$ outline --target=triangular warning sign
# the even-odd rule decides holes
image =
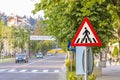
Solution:
[[[87,17],[85,18],[84,19],[78,30],[75,35],[71,43],[71,46],[101,46],[102,44],[100,40],[92,26],[88,18]]]

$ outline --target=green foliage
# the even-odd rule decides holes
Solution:
[[[53,41],[30,41],[30,47],[34,54],[35,53],[36,53],[40,51],[44,53],[43,54],[47,52],[47,51],[51,49],[56,48],[55,42]]]
[[[25,44],[29,45],[27,44],[29,44],[30,30],[21,28],[17,28],[13,26],[9,28],[13,29],[12,30],[12,40],[13,48],[19,47],[20,48],[24,51],[25,49]]]
[[[4,26],[4,24],[1,20],[0,23],[0,39],[1,39],[3,34],[2,31],[2,30]]]
[[[4,45],[4,39],[7,38],[9,45],[9,49],[13,49],[12,48],[18,51],[17,49],[21,49],[23,51],[31,49],[29,50],[33,52],[33,53],[37,53],[39,51],[45,52],[50,49],[55,48],[56,48],[56,46],[55,41],[30,41],[30,29],[29,29],[18,27],[10,26],[12,27],[5,26],[3,22],[0,22],[0,39],[1,49],[3,49]],[[40,35],[44,34],[43,29],[40,25],[39,22],[36,24],[35,33],[34,31],[35,35]]]
[[[84,76],[81,75],[79,76],[76,75],[75,72],[69,72],[68,70],[67,75],[68,73],[67,78],[67,80],[84,80]],[[92,74],[88,76],[88,80],[96,80],[96,76],[93,74]]]
[[[118,26],[118,20],[120,16],[117,14],[118,10],[120,7],[120,6],[118,6],[120,4],[119,2],[118,5],[116,4],[114,4],[114,2],[106,0],[108,1],[108,4],[107,9],[112,16],[113,22],[112,26],[113,24],[113,28],[114,26],[117,30]],[[117,3],[117,0],[115,2]]]
[[[67,59],[65,63],[68,71],[70,71],[71,69],[71,60],[69,59]],[[72,61],[72,72],[73,71],[77,70],[76,69],[76,65],[74,61]]]
[[[103,47],[105,47],[108,43],[110,39],[114,38],[114,32],[115,32],[112,26],[112,24],[113,20],[111,15],[108,11],[106,7],[108,6],[108,4],[106,0],[83,0],[79,1],[75,0],[76,1],[64,0],[59,0],[61,1],[55,0],[42,0],[41,2],[36,4],[35,6],[35,10],[33,10],[33,13],[35,13],[41,10],[44,10],[45,14],[45,17],[44,24],[47,24],[45,28],[47,33],[50,35],[51,35],[55,36],[57,40],[61,43],[66,43],[70,41],[72,41],[73,37],[82,21],[84,17],[88,16],[93,26],[96,31],[102,42]],[[99,48],[94,47],[94,50],[99,51]]]
[[[106,0],[108,3],[107,9],[112,16],[113,22],[113,27],[115,27],[117,31],[116,35],[117,33],[119,38],[117,39],[120,39],[120,0]],[[120,43],[119,42],[119,44],[120,44]],[[119,47],[120,49],[120,46]]]
[[[68,79],[66,80],[77,80],[77,76],[74,74],[69,74]],[[78,79],[81,80],[83,79]]]
[[[12,32],[13,32],[11,27],[5,26],[3,22],[1,20],[0,22],[0,43],[1,47],[0,45],[0,50],[4,48],[4,40],[7,39],[7,40],[9,44],[8,43],[9,48],[12,48],[12,44],[11,46],[12,40]]]
[[[67,48],[66,50],[67,46],[66,44],[68,44],[68,42],[63,42],[61,43],[60,44],[60,45],[64,51],[67,51]]]
[[[91,80],[96,80],[96,76],[93,74],[89,76],[88,79]]]
[[[115,46],[112,54],[114,58],[115,56],[115,59],[118,55],[118,48],[119,47]]]
[[[40,51],[44,53],[46,53],[49,49],[56,48],[56,44],[54,43],[57,41],[42,40],[44,41],[31,41],[31,48],[34,53],[36,53]],[[42,36],[47,34],[44,32],[46,32],[43,27],[42,24],[42,22],[38,20],[36,25],[35,26],[34,33],[33,31],[34,35],[36,35],[41,36],[42,34]]]

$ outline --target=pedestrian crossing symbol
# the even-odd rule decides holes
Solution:
[[[85,18],[84,19],[78,30],[75,35],[72,41],[71,46],[101,46],[102,44],[102,43],[97,35],[90,22],[88,18],[87,17]]]

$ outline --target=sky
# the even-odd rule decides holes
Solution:
[[[0,0],[0,12],[2,12],[3,14],[3,11],[6,15],[10,15],[12,13],[15,15],[24,16],[25,14],[28,18],[30,16],[34,17],[38,17],[38,15],[43,16],[44,15],[43,11],[39,11],[36,15],[34,15],[30,12],[34,9],[34,4],[40,1],[41,0]]]

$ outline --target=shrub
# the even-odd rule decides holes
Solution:
[[[68,79],[66,80],[84,80],[84,76],[81,75],[77,77],[78,76],[74,73],[76,72],[68,72]],[[88,80],[96,80],[96,76],[93,74],[92,74],[88,76]]]
[[[66,62],[66,66],[68,71],[70,71],[71,67],[71,60],[67,59]],[[76,65],[74,61],[72,61],[72,71],[75,71],[76,69]]]
[[[92,74],[87,78],[90,80],[96,80],[96,76],[93,74]]]
[[[70,74],[68,78],[68,80],[77,80],[77,76],[73,74]]]

